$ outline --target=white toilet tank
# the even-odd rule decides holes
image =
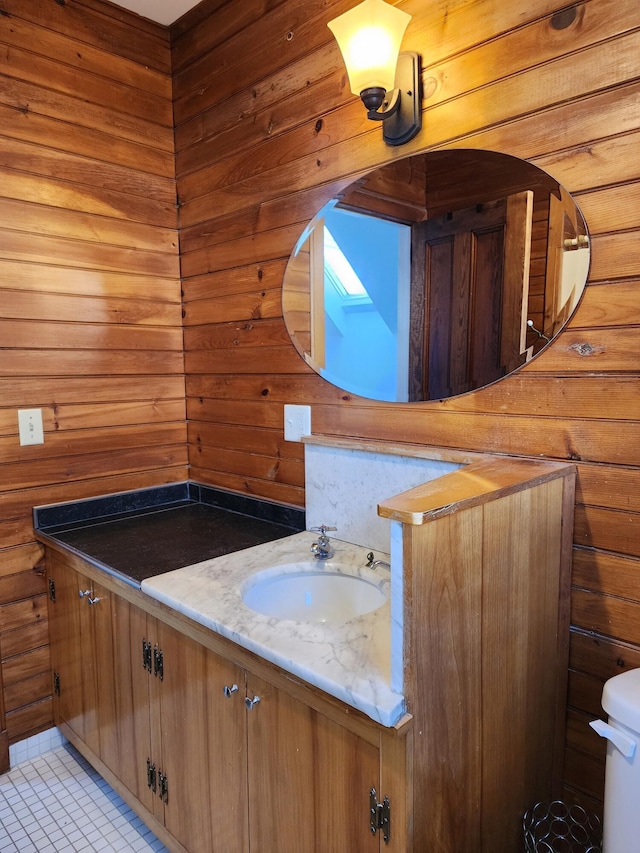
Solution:
[[[603,826],[603,853],[631,853],[640,849],[640,669],[633,669],[614,677],[605,682],[602,698],[602,707],[608,715],[608,723],[598,720],[589,723],[596,732],[607,739],[607,748]]]

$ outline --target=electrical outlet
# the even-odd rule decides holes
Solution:
[[[42,413],[42,409],[26,409],[24,410],[18,410],[18,420],[20,445],[35,445],[44,443],[44,437]]]
[[[311,435],[311,410],[310,406],[302,405],[287,405],[284,406],[284,438],[288,441],[301,441],[302,436]]]

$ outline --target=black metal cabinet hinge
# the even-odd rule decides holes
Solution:
[[[142,656],[143,668],[151,674],[152,668],[152,647],[150,642],[143,638],[142,643]]]
[[[60,677],[58,672],[54,671],[53,674],[53,689],[55,695],[60,696]]]
[[[168,782],[167,777],[160,768],[156,769],[156,765],[152,763],[150,758],[147,758],[147,784],[150,790],[155,794],[157,793],[159,797],[165,804],[168,803]]]
[[[154,675],[162,681],[163,679],[163,653],[156,644],[153,651],[153,667]]]
[[[49,598],[54,604],[56,599],[55,586],[55,581],[53,578],[49,578],[48,582]]]
[[[153,671],[154,676],[158,677],[162,682],[164,674],[164,666],[163,653],[157,644],[152,647],[150,640],[142,639],[142,658],[143,668],[150,673]]]
[[[159,786],[158,795],[161,800],[166,804],[168,804],[168,782],[166,774],[164,774],[159,769],[158,774]]]
[[[149,757],[147,760],[147,784],[150,790],[154,793],[156,793],[157,787],[157,781],[156,766],[151,761]]]
[[[390,802],[386,795],[381,803],[378,802],[376,789],[373,787],[370,791],[370,827],[371,833],[375,835],[379,829],[382,831],[384,841],[388,844],[390,840]]]

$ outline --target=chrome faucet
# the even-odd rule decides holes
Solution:
[[[390,563],[380,559],[375,559],[373,551],[367,554],[367,560],[366,567],[369,568],[374,569],[379,566],[382,566],[390,570]]]
[[[317,537],[317,541],[312,544],[310,548],[311,553],[313,553],[316,559],[323,560],[329,559],[334,555],[335,551],[327,535],[327,531],[334,531],[338,529],[335,527],[331,527],[324,525],[317,527],[311,528],[311,530],[318,531],[320,535]]]

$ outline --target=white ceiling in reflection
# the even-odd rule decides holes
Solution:
[[[192,8],[198,4],[201,0],[114,0],[115,5],[125,8],[138,14],[144,17],[164,25],[170,25]]]

